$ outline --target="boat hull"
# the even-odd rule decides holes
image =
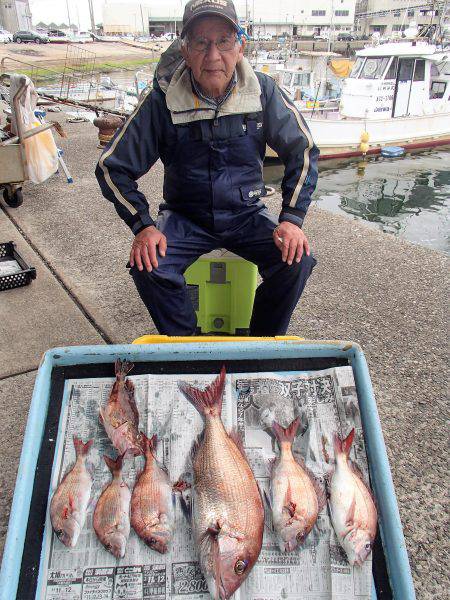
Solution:
[[[380,152],[382,147],[392,145],[401,146],[408,150],[450,145],[450,113],[435,113],[437,114],[414,117],[404,117],[375,120],[351,119],[335,119],[317,118],[304,115],[314,140],[320,151],[320,160],[351,157],[364,155],[360,147],[361,135],[365,130],[369,135],[369,150],[364,154],[376,154]],[[267,156],[272,157],[278,156],[272,149],[268,149]]]

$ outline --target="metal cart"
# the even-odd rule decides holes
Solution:
[[[18,207],[23,203],[22,184],[29,179],[26,155],[25,150],[25,140],[51,128],[55,127],[55,123],[46,123],[25,132],[21,118],[16,118],[18,135],[0,142],[0,189],[3,189],[3,197],[6,203],[11,207]],[[11,97],[11,108],[15,116],[19,114],[18,108],[19,102],[26,90],[26,79],[24,75],[22,78],[22,84],[13,99]],[[6,81],[11,77],[8,75],[0,75],[0,83]]]

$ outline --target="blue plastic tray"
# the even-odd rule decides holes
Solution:
[[[135,362],[218,361],[301,359],[344,359],[352,366],[357,390],[372,484],[379,512],[379,526],[389,579],[394,598],[401,600],[415,600],[415,595],[405,543],[394,489],[380,423],[369,374],[364,355],[360,347],[352,342],[265,341],[257,342],[185,343],[142,345],[91,346],[56,348],[45,353],[37,375],[22,450],[0,575],[0,600],[11,600],[16,598],[38,456],[43,438],[50,397],[52,371],[57,367],[64,367],[113,363],[118,356]],[[373,585],[372,599],[378,598]]]

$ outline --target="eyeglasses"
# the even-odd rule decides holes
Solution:
[[[196,52],[201,53],[207,53],[209,50],[211,45],[214,44],[217,48],[220,53],[231,51],[234,47],[238,39],[235,35],[234,37],[222,37],[217,40],[213,41],[209,40],[205,38],[196,38],[188,41],[188,46]]]

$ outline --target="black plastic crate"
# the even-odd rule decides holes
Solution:
[[[36,278],[36,269],[33,267],[29,267],[24,260],[16,250],[14,242],[10,241],[11,242],[0,243],[0,264],[8,260],[15,260],[19,265],[21,270],[11,274],[0,275],[0,291],[11,289],[27,285],[34,279]]]

